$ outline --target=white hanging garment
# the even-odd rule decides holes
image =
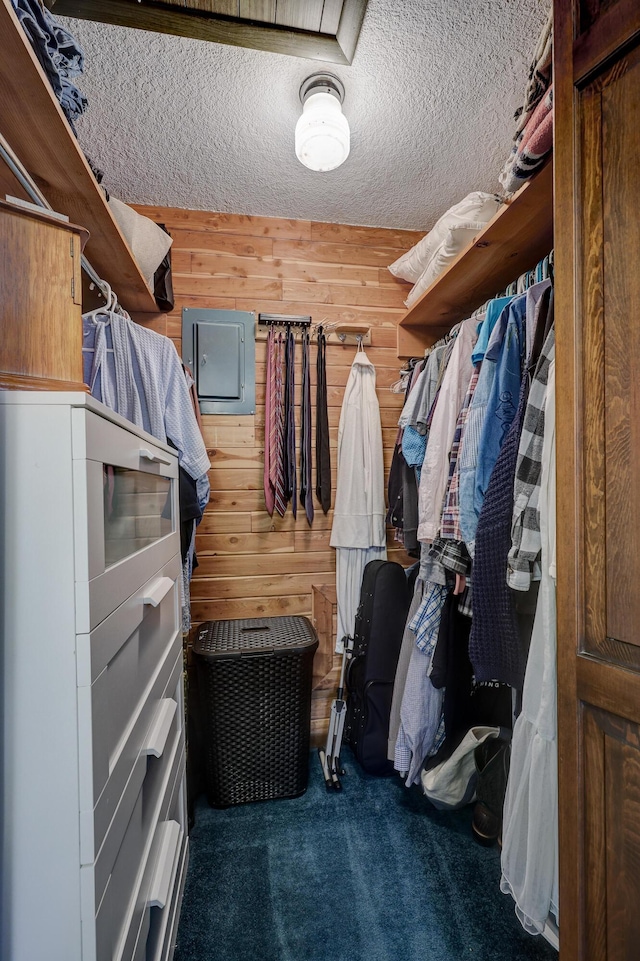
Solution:
[[[541,557],[542,575],[523,690],[523,707],[514,727],[510,770],[504,806],[501,891],[512,895],[516,903],[516,913],[524,928],[532,934],[541,933],[550,913],[558,920],[558,809],[556,689],[556,592],[555,435],[555,361],[550,362],[545,409],[545,428],[541,467],[540,522],[542,541]]]
[[[419,515],[418,538],[422,543],[433,540],[439,533],[443,502],[448,482],[449,458],[459,412],[465,396],[473,370],[472,351],[477,339],[477,320],[471,319],[461,323],[442,382],[437,403],[433,414],[425,456],[420,475],[419,492]]]
[[[342,640],[345,635],[353,636],[356,612],[358,607],[364,570],[369,561],[386,559],[386,547],[372,547],[370,548],[337,548],[336,553],[336,575],[337,621],[336,652],[341,653],[343,649]]]
[[[170,339],[132,322],[129,317],[107,309],[83,315],[83,351],[88,358],[93,349],[93,364],[85,379],[94,397],[165,443],[169,439],[178,450],[180,464],[192,478],[197,480],[205,475],[211,466],[202,435],[192,407],[186,379],[175,346]]]
[[[354,359],[346,386],[339,424],[336,495],[330,545],[337,549],[336,564],[337,611],[338,619],[336,651],[341,652],[343,635],[353,636],[355,615],[358,604],[364,568],[371,559],[386,559],[386,542],[383,453],[379,405],[375,389],[376,380],[375,369],[363,350],[359,349]]]

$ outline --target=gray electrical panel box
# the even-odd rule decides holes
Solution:
[[[182,312],[182,349],[183,361],[191,370],[195,379],[201,412],[221,414],[255,414],[255,315],[250,312],[193,308],[184,308]]]

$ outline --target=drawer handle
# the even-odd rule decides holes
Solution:
[[[161,757],[165,747],[171,726],[177,707],[177,702],[171,698],[161,699],[147,736],[145,745],[142,749],[142,753],[148,756]]]
[[[139,455],[140,457],[149,461],[158,463],[169,466],[173,463],[172,459],[155,453],[147,449],[139,449]]]
[[[176,859],[182,835],[182,830],[178,821],[165,821],[158,825],[154,839],[154,843],[158,852],[149,891],[148,902],[148,907],[157,907],[162,909],[168,904]]]
[[[143,596],[143,605],[149,605],[154,607],[158,606],[170,590],[174,583],[173,579],[166,577],[161,577],[149,587],[145,589]]]

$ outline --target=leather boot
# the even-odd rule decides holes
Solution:
[[[472,827],[473,836],[480,843],[487,846],[493,845],[500,835],[502,826],[502,813],[509,769],[510,753],[510,741],[501,737],[487,739],[475,749],[474,758],[477,772],[476,803],[473,814]]]

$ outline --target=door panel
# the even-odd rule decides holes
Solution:
[[[623,665],[640,667],[640,593],[634,588],[640,581],[640,427],[640,382],[635,372],[640,371],[640,330],[630,319],[640,316],[640,220],[635,216],[640,203],[640,182],[633,162],[629,163],[640,126],[640,49],[635,50],[578,92],[580,127],[581,258],[580,313],[583,319],[582,436],[584,472],[584,576],[585,630],[581,650]]]
[[[637,958],[640,941],[640,818],[640,729],[637,724],[593,708],[584,707],[584,749],[585,783],[591,785],[586,805],[590,871],[586,875],[586,891],[589,922],[588,959],[606,957],[608,961],[632,961]]]
[[[640,214],[640,4],[635,0],[554,0],[555,188],[558,486],[558,707],[560,838],[560,961],[636,961],[640,953]]]
[[[604,773],[603,737],[592,712],[587,709],[583,711],[582,726],[583,743],[582,747],[585,782],[590,785],[589,791],[585,791],[585,824],[589,837],[589,843],[586,847],[584,861],[585,900],[586,904],[583,933],[587,950],[581,956],[587,961],[599,961],[606,958],[607,922],[606,900],[607,888],[606,863],[606,838],[604,815],[606,799]],[[563,948],[561,943],[561,955],[564,961]]]
[[[640,327],[637,322],[640,317],[640,180],[638,174],[638,131],[640,127],[640,49],[636,48],[610,71],[602,86],[603,249],[604,311],[606,511],[606,635],[619,641],[636,646],[640,643],[640,542]]]
[[[582,376],[579,380],[582,396],[578,404],[581,420],[582,448],[581,457],[584,468],[582,500],[584,569],[583,573],[584,591],[582,602],[584,613],[584,634],[581,646],[583,650],[597,653],[606,636],[606,583],[603,573],[603,560],[605,556],[605,429],[604,300],[602,259],[603,255],[601,105],[600,85],[592,85],[580,93],[579,103],[581,166],[580,193],[582,198],[582,213],[579,236],[585,239],[580,252],[581,282],[576,307],[577,313],[583,317]]]

